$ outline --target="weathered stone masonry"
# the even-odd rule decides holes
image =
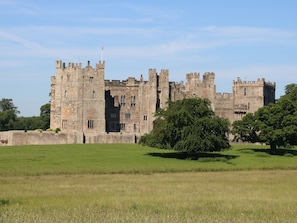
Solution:
[[[140,136],[151,131],[153,127],[154,114],[158,108],[166,108],[166,103],[169,99],[174,101],[189,97],[199,97],[209,99],[216,114],[221,117],[227,118],[231,123],[242,118],[246,113],[254,113],[259,108],[275,101],[275,83],[267,82],[262,78],[255,81],[243,81],[239,78],[232,83],[232,93],[216,93],[215,73],[204,73],[201,80],[199,73],[190,73],[186,75],[186,83],[169,82],[169,71],[164,69],[158,74],[156,69],[149,69],[147,82],[141,74],[139,81],[135,77],[130,77],[126,80],[105,80],[105,62],[101,61],[93,67],[89,63],[83,68],[81,63],[70,63],[66,66],[60,59],[56,63],[56,74],[51,79],[51,118],[50,125],[53,130],[58,128],[62,131],[58,133],[53,132],[23,131],[16,131],[0,132],[0,145],[45,144],[94,143],[135,143]]]
[[[240,78],[233,82],[233,92],[221,94],[216,92],[215,79],[215,74],[207,72],[203,74],[202,81],[199,73],[190,73],[186,75],[186,85],[182,82],[178,83],[169,81],[169,70],[161,70],[159,75],[155,69],[149,69],[147,82],[141,74],[139,81],[132,77],[122,81],[118,80],[104,80],[105,61],[100,61],[93,69],[88,61],[88,64],[84,69],[80,64],[75,64],[71,63],[67,66],[60,61],[56,61],[56,76],[52,77],[51,90],[51,129],[59,128],[64,132],[70,132],[75,131],[83,133],[85,139],[92,138],[96,136],[112,133],[125,134],[133,134],[137,137],[151,131],[153,127],[154,114],[157,109],[166,107],[166,103],[169,99],[174,101],[188,97],[198,97],[210,99],[213,108],[217,115],[229,119],[231,123],[236,120],[241,119],[243,115],[250,112],[253,113],[259,108],[275,101],[275,83],[267,82],[263,79],[251,82],[241,81]]]

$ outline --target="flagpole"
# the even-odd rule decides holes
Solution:
[[[103,46],[102,44],[101,53],[101,60],[103,63]]]

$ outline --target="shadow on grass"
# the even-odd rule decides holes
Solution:
[[[267,149],[259,148],[243,148],[238,150],[242,153],[252,153],[257,155],[258,154],[265,154],[275,156],[286,156],[288,157],[293,156],[297,156],[297,150],[293,149],[280,149],[272,150],[268,148]]]
[[[243,150],[250,150],[254,152],[255,154],[260,153],[267,153],[269,155],[282,156],[286,156],[290,155],[293,156],[297,156],[297,150],[291,149],[282,149],[282,148],[280,149],[272,150],[268,148],[267,149],[259,148],[247,148]]]
[[[177,159],[184,160],[205,160],[209,159],[209,161],[213,160],[214,161],[224,161],[222,160],[228,161],[236,158],[239,156],[231,155],[224,155],[216,153],[204,153],[206,152],[193,153],[177,152],[163,153],[159,152],[161,153],[148,153],[147,155],[158,157],[167,158]]]

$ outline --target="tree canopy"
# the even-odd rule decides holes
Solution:
[[[2,98],[0,101],[0,131],[3,131],[7,130],[12,129],[15,121],[19,112],[16,106],[14,106],[12,99],[8,99]]]
[[[285,90],[286,94],[279,99],[275,104],[270,104],[259,109],[253,114],[248,114],[241,119],[243,120],[235,121],[232,126],[232,131],[231,131],[234,136],[234,140],[238,140],[250,142],[258,142],[268,144],[273,151],[280,147],[290,147],[297,144],[297,101],[296,103],[297,95],[297,85],[291,84],[287,85]]]
[[[0,102],[0,131],[15,130],[30,130],[41,129],[45,130],[49,128],[50,126],[50,105],[49,103],[45,104],[40,107],[40,116],[26,117],[16,117],[19,112],[17,108],[14,104],[12,99],[7,99],[3,98]]]
[[[218,151],[230,147],[228,137],[229,128],[229,123],[227,119],[224,119],[217,117],[211,107],[210,101],[206,99],[196,98],[189,98],[173,102],[169,100],[167,109],[159,109],[155,115],[156,118],[152,132],[141,137],[140,143],[146,145],[153,147],[165,149],[174,149],[180,151],[189,153],[203,151]]]

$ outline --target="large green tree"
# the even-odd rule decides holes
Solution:
[[[14,106],[13,101],[14,100],[10,99],[2,98],[0,101],[0,131],[4,131],[7,130],[12,129],[15,121],[19,112],[16,106]]]
[[[287,85],[285,90],[286,94],[279,99],[275,104],[270,104],[267,106],[261,108],[253,114],[248,114],[241,119],[243,120],[235,121],[232,126],[232,131],[231,131],[234,136],[234,140],[238,140],[250,142],[254,143],[255,142],[266,143],[264,144],[270,145],[270,149],[275,152],[276,149],[280,147],[290,147],[293,145],[297,145],[297,105],[296,101],[297,97],[297,85],[291,84],[292,85]]]
[[[49,129],[50,125],[50,104],[48,103],[43,105],[40,108],[40,116],[26,117],[18,117],[15,121],[13,127],[13,129],[22,130],[33,130],[40,129],[44,130]]]
[[[229,124],[227,119],[223,119],[218,117],[211,108],[210,100],[197,98],[189,98],[173,102],[172,101],[168,102],[168,109],[159,109],[156,113],[156,119],[154,123],[154,127],[151,133],[141,136],[140,143],[143,144],[154,147],[166,149],[173,149],[184,152],[190,153],[204,151],[218,151],[230,147],[228,138]]]

